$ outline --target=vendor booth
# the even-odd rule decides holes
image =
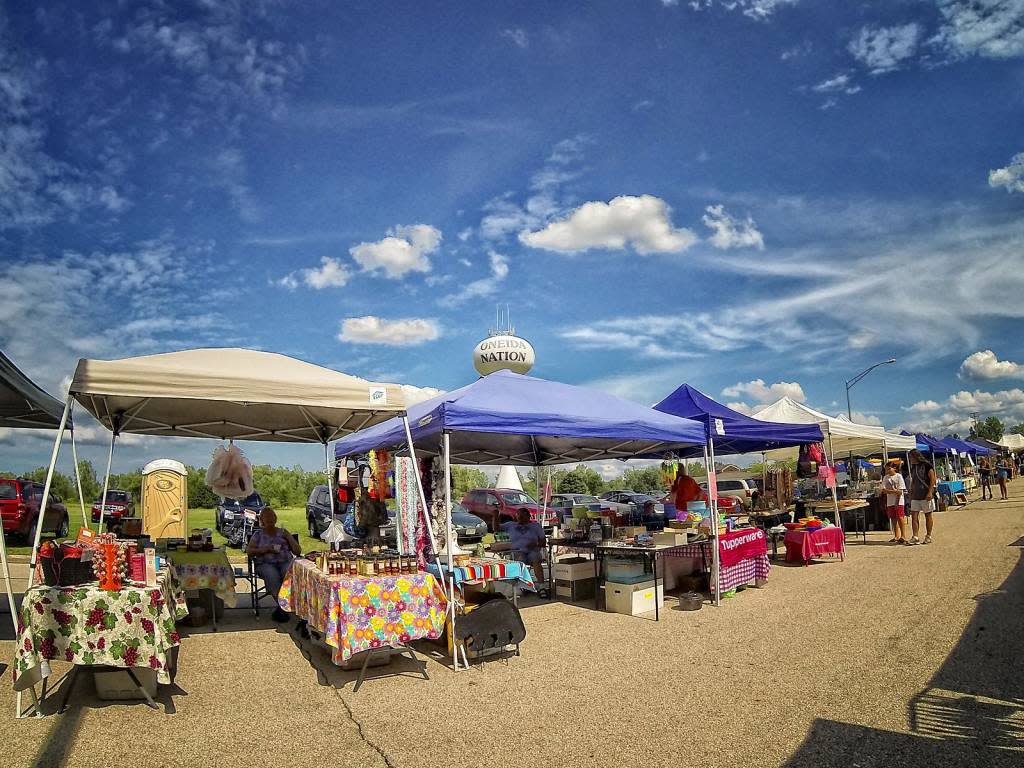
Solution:
[[[599,391],[549,381],[500,370],[459,389],[409,407],[413,442],[420,455],[439,457],[443,470],[442,490],[444,515],[447,519],[443,576],[453,585],[457,566],[453,531],[447,511],[451,509],[450,465],[454,463],[478,465],[518,464],[539,467],[574,462],[659,455],[705,445],[702,425],[651,409]],[[341,440],[334,447],[338,459],[382,448],[401,448],[403,431],[394,419]],[[649,559],[650,542],[642,538],[616,550],[616,555]],[[600,523],[595,525],[596,541],[590,541],[591,528],[581,529],[583,542],[574,538],[569,544],[590,545],[592,553],[605,542]],[[656,569],[645,579],[646,569],[636,581],[657,595],[659,577]],[[591,579],[593,564],[588,561],[581,574]],[[455,621],[454,604],[448,621]],[[539,581],[542,574],[534,574],[534,580]]]
[[[818,424],[825,438],[828,464],[834,467],[837,456],[869,456],[880,452],[885,460],[891,452],[908,452],[916,447],[915,438],[884,431],[883,427],[854,423],[844,416],[831,417],[789,397],[784,397],[754,414],[753,418],[788,423]],[[837,526],[845,529],[842,518],[848,516],[851,522],[861,526],[861,531],[866,540],[866,515],[870,503],[867,499],[874,494],[877,483],[862,483],[857,486],[850,485],[842,489],[844,498],[840,499],[836,484],[833,479],[831,491]],[[773,458],[793,457],[794,451],[772,451],[767,454]],[[809,505],[817,512],[822,512],[829,506],[828,502]]]
[[[41,501],[46,505],[63,432],[70,422],[73,403],[77,402],[112,432],[103,492],[105,496],[116,436],[126,433],[220,439],[321,443],[327,458],[327,441],[404,412],[405,404],[400,386],[370,382],[277,354],[241,349],[198,349],[114,361],[80,360],[61,414]],[[146,634],[155,644],[148,662],[163,683],[173,674],[166,663],[179,641],[172,622],[181,615],[180,585],[165,571],[155,578],[148,560],[157,558],[147,549],[144,585],[133,577],[123,581],[116,568],[125,546],[113,540],[104,544],[101,580],[76,581],[64,588],[65,579],[52,586],[35,585],[40,557],[40,531],[37,527],[30,564],[30,581],[24,605],[50,604],[67,606],[52,620],[83,627],[92,620],[99,600],[107,604],[124,599],[136,605],[131,590],[142,589],[141,603],[159,609],[153,617],[165,630]],[[70,659],[75,665],[72,672],[101,665],[126,669],[151,705],[153,700],[133,670],[139,657],[135,653],[96,653],[97,649],[79,645],[74,633],[55,632],[45,617],[24,614],[17,645],[25,650],[15,661],[19,717],[21,713],[21,692],[42,679],[44,697],[49,658]],[[133,638],[139,624],[130,611],[104,613],[101,618],[112,637]],[[182,552],[180,566],[187,581],[192,563]],[[36,600],[42,590],[56,592],[49,601]],[[196,572],[210,571],[200,563]]]
[[[818,424],[777,423],[752,418],[720,404],[686,383],[654,406],[655,410],[698,421],[703,427],[705,443],[703,453],[709,471],[708,483],[713,519],[718,520],[717,485],[714,471],[716,451],[726,455],[758,452],[822,442],[823,434]],[[749,581],[766,579],[768,574],[767,541],[763,532],[758,536],[750,536],[741,531],[731,531],[721,537],[717,525],[712,527],[714,535],[710,548],[712,556],[711,579],[715,603],[720,604],[721,594]],[[677,556],[693,556],[692,548],[697,544],[676,551]],[[696,449],[679,453],[683,457],[701,454]],[[749,557],[739,557],[744,552]]]

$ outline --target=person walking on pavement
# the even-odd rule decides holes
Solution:
[[[997,462],[996,469],[997,478],[1000,489],[1002,502],[1008,500],[1007,484],[1010,474],[1010,465],[1008,459],[1004,456],[1000,456]]]
[[[928,544],[932,542],[933,518],[935,503],[934,498],[937,480],[934,468],[919,451],[915,450],[910,453],[911,464],[910,469],[910,500],[912,519],[912,528],[913,536],[909,544],[916,545],[921,543]],[[921,512],[925,517],[925,537],[922,542],[919,538]]]
[[[986,489],[988,494],[987,499],[993,499],[991,482],[992,474],[992,467],[987,457],[979,457],[978,470],[981,482],[982,500],[986,500]]]

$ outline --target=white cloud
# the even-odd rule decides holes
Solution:
[[[690,229],[673,227],[670,218],[671,210],[665,201],[652,195],[630,196],[618,196],[607,203],[598,201],[586,203],[576,209],[566,218],[551,223],[537,232],[523,231],[519,240],[531,247],[565,253],[570,253],[596,249],[608,249],[619,250],[631,247],[640,254],[657,253],[681,253],[698,241],[696,235]]]
[[[402,383],[401,388],[407,405],[410,405],[427,400],[442,394],[444,390],[431,387],[420,387]]]
[[[749,396],[759,403],[771,403],[783,397],[788,397],[798,402],[806,401],[806,396],[800,384],[796,382],[779,382],[768,385],[764,380],[759,378],[748,382],[735,384],[722,390],[722,396],[733,397]]]
[[[761,406],[754,407],[742,401],[738,401],[734,402],[730,402],[726,403],[726,406],[738,412],[748,416],[759,410]]]
[[[945,21],[935,38],[936,42],[948,48],[953,54],[962,56],[977,55],[989,58],[1010,58],[1024,55],[1024,3],[1019,0],[935,0]]]
[[[1009,164],[1005,167],[991,170],[988,177],[989,185],[994,188],[1004,187],[1008,193],[1019,192],[1024,193],[1024,151],[1013,156]]]
[[[977,351],[969,356],[961,363],[959,374],[960,378],[969,378],[990,380],[1003,378],[1020,377],[1024,372],[1024,365],[1009,361],[1000,361],[992,350]]]
[[[850,95],[860,92],[861,88],[853,83],[852,79],[849,74],[843,73],[839,73],[833,77],[825,80],[811,87],[811,90],[817,93],[844,93]]]
[[[738,10],[749,18],[760,21],[766,20],[782,7],[798,4],[799,0],[689,0],[689,6],[694,10],[706,10],[716,5],[728,11]]]
[[[874,75],[885,73],[898,69],[903,62],[914,56],[922,30],[918,24],[912,23],[901,26],[885,27],[863,27],[850,43],[847,50]]]
[[[284,276],[276,283],[293,291],[301,283],[318,290],[330,287],[342,287],[346,285],[351,276],[350,270],[338,259],[328,257],[321,257],[321,267],[302,269]]]
[[[1024,389],[1015,388],[993,392],[962,390],[951,395],[941,404],[930,401],[915,404],[906,409],[921,416],[903,425],[910,431],[934,433],[960,432],[967,433],[973,421],[973,414],[977,414],[980,420],[992,414],[1008,425],[1024,422]],[[930,407],[938,404],[938,408]]]
[[[938,410],[943,406],[934,400],[922,400],[924,401],[919,401],[910,406],[905,408],[905,410],[913,412],[930,412]]]
[[[435,340],[440,337],[440,329],[435,320],[416,318],[389,320],[373,316],[347,318],[342,321],[340,331],[337,337],[339,341],[360,344],[373,344],[393,346],[412,346]]]
[[[437,250],[442,240],[442,232],[431,225],[418,224],[409,226],[396,226],[389,231],[388,236],[378,242],[364,242],[352,247],[349,252],[364,272],[375,273],[380,272],[388,279],[400,279],[410,272],[430,272],[431,265],[428,255]]]
[[[501,36],[509,40],[520,49],[524,49],[529,47],[529,39],[527,31],[521,27],[505,28],[501,32]]]
[[[764,243],[762,234],[758,229],[753,219],[749,216],[743,221],[736,219],[724,210],[724,206],[720,204],[715,206],[708,206],[702,222],[715,233],[710,238],[711,244],[717,248],[724,249],[747,247],[753,247],[763,251]]]
[[[221,151],[217,156],[212,165],[215,176],[213,180],[213,184],[224,189],[228,194],[229,202],[243,220],[250,223],[258,221],[260,217],[260,209],[251,190],[246,181],[247,173],[247,168],[244,156],[238,148],[228,148]]]
[[[882,421],[877,416],[865,414],[859,411],[853,411],[851,415],[852,417],[851,421],[855,423],[876,426],[883,426]],[[845,413],[840,415],[845,417]]]
[[[579,176],[575,167],[582,161],[585,147],[592,142],[588,136],[581,134],[557,142],[541,167],[530,179],[530,194],[522,206],[514,200],[511,192],[488,201],[483,207],[484,213],[480,226],[480,236],[487,240],[504,240],[508,235],[540,227],[563,210],[560,190],[563,185]]]
[[[501,284],[509,274],[508,258],[494,251],[489,251],[489,258],[490,276],[469,282],[457,291],[442,298],[439,303],[445,306],[456,306],[462,303],[490,296],[497,292]]]

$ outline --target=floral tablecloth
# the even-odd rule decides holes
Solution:
[[[15,690],[23,690],[51,674],[49,661],[57,660],[75,664],[123,667],[146,666],[156,670],[159,683],[169,683],[168,652],[181,642],[174,623],[188,614],[184,597],[171,578],[163,576],[156,587],[127,586],[116,592],[102,590],[94,583],[70,587],[34,586],[26,591],[19,616],[17,641],[14,660]]]
[[[494,558],[474,558],[467,566],[455,567],[452,573],[456,587],[461,589],[463,582],[500,580],[517,581],[525,588],[532,591],[536,591],[534,579],[529,566],[521,562]],[[440,570],[436,563],[428,563],[427,568],[435,575],[439,575],[442,569],[447,577],[449,570],[447,564],[442,560]]]
[[[180,587],[185,590],[209,589],[214,591],[228,607],[235,607],[237,603],[236,587],[233,568],[228,560],[226,553],[223,549],[217,549],[209,552],[180,550],[166,553],[176,573]]]
[[[308,621],[313,627],[324,633],[325,641],[333,649],[332,658],[335,664],[342,664],[356,654],[370,649],[403,644],[422,638],[436,639],[442,634],[447,604],[441,586],[433,575],[421,572],[413,575],[368,577],[352,576],[328,576],[319,571],[313,563],[303,558],[296,558],[288,571],[278,597],[281,607]]]

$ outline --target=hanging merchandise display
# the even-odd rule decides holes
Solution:
[[[411,553],[416,552],[416,525],[419,517],[418,494],[415,473],[417,469],[412,459],[407,457],[396,457],[394,473],[395,497],[397,502],[398,516],[402,528],[398,537],[403,552]]]
[[[369,453],[370,478],[369,495],[373,498],[383,501],[393,496],[389,477],[392,471],[392,456],[387,450],[376,450]]]
[[[222,497],[241,500],[246,498],[253,493],[253,485],[252,466],[241,450],[235,444],[231,444],[226,448],[220,446],[214,451],[212,459],[206,475],[206,485],[216,494]]]

